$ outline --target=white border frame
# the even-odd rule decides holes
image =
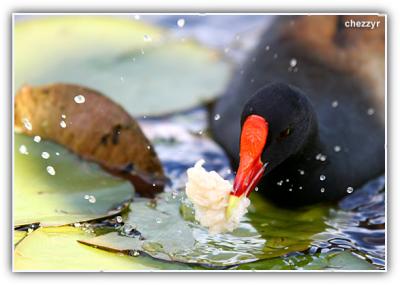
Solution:
[[[351,15],[368,16],[366,15],[383,16],[385,19],[385,175],[385,264],[385,268],[381,270],[380,269],[372,270],[227,270],[150,270],[114,271],[105,271],[109,273],[116,273],[120,272],[137,273],[149,272],[162,273],[174,272],[178,273],[182,272],[195,273],[203,272],[212,273],[225,272],[237,273],[268,272],[293,273],[322,272],[326,273],[331,272],[350,272],[365,273],[388,272],[388,244],[387,240],[388,224],[388,205],[387,194],[389,190],[387,182],[388,169],[387,152],[388,149],[387,142],[387,86],[388,77],[387,68],[388,45],[387,32],[388,32],[387,13],[382,13],[378,12],[374,13],[370,12],[362,13],[336,12],[330,12],[290,13],[276,12],[278,13],[248,12],[239,12],[235,13],[221,12],[153,12],[139,12],[135,13],[131,12],[101,12],[97,13],[83,12],[16,12],[11,13],[12,21],[12,27],[11,36],[12,74],[11,115],[12,116],[11,123],[12,138],[11,142],[12,162],[12,176],[11,181],[12,191],[11,199],[12,203],[11,207],[12,211],[11,217],[12,221],[11,236],[11,259],[12,272],[20,273],[25,272],[72,272],[76,273],[81,272],[104,272],[104,271],[88,270],[66,270],[52,271],[30,270],[23,271],[14,269],[14,247],[13,243],[14,231],[14,223],[13,219],[14,209],[14,141],[14,96],[15,92],[14,63],[14,38],[15,16],[54,16],[75,15],[83,16],[87,15],[94,16],[118,16],[151,15],[177,15],[204,16],[211,15],[215,16],[222,15],[271,16],[276,16],[281,15],[285,16],[292,15]]]

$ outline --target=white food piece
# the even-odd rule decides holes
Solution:
[[[231,213],[229,219],[226,214],[230,194],[233,188],[232,184],[228,181],[223,179],[217,172],[213,171],[207,172],[202,166],[205,161],[200,159],[192,168],[187,169],[188,181],[186,184],[186,194],[190,201],[194,204],[195,214],[195,219],[203,226],[208,228],[210,233],[214,234],[233,231],[234,229],[238,227],[241,219],[247,212],[247,208],[250,204],[250,200],[246,197],[241,198],[236,207]]]

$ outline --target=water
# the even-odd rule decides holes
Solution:
[[[82,95],[78,95],[74,97],[74,101],[78,104],[83,104],[85,101],[85,97]]]
[[[53,166],[47,166],[46,169],[48,173],[49,174],[53,176],[57,173],[56,172]]]

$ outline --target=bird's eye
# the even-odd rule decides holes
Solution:
[[[289,136],[292,132],[292,129],[291,128],[287,128],[280,133],[280,138],[285,138]]]

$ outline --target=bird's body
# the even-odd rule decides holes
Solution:
[[[339,26],[344,22],[343,18],[331,16],[320,17],[312,16],[306,17],[278,19],[262,37],[258,46],[248,59],[243,67],[239,67],[226,93],[216,105],[213,112],[219,115],[220,119],[211,123],[212,131],[215,138],[225,149],[232,158],[233,163],[236,167],[239,162],[239,145],[243,108],[258,108],[268,120],[272,118],[278,123],[268,122],[272,131],[267,143],[267,153],[263,153],[263,160],[270,163],[258,187],[262,193],[273,201],[281,205],[291,206],[336,200],[385,171],[385,135],[384,84],[380,75],[384,76],[384,48],[382,51],[382,31],[363,32],[345,31]],[[294,107],[284,103],[292,96],[301,98],[306,97],[305,110],[312,117],[312,122],[306,122],[299,110],[299,121],[296,117],[290,118]],[[282,149],[280,140],[286,140],[285,136],[290,134],[274,134],[274,126],[280,132],[289,129],[315,128],[315,131],[307,130],[308,134],[294,134],[292,139],[295,143],[289,149]],[[257,96],[250,97],[266,85],[277,82],[281,83],[259,92]],[[274,92],[288,98],[276,99]],[[284,86],[294,86],[295,93]]]

